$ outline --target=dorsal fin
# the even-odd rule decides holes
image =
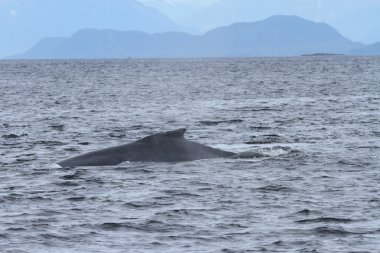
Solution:
[[[186,129],[184,128],[180,128],[182,129],[179,129],[171,131],[163,132],[156,134],[151,135],[143,138],[137,141],[138,142],[151,143],[152,141],[156,141],[160,139],[161,138],[184,138],[184,134],[186,131]]]
[[[165,136],[165,137],[174,138],[184,138],[184,134],[186,131],[186,129],[185,128],[181,128],[176,130],[164,132],[161,134]]]

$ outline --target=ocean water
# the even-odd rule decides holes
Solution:
[[[53,252],[301,252],[380,252],[380,58],[338,57],[296,57],[292,58],[269,58],[134,60],[0,61],[0,251],[20,253]],[[124,163],[117,166],[99,167],[58,168],[54,162],[89,151],[133,141],[150,134],[187,127],[186,138],[211,146],[239,153],[236,159],[215,159],[176,163]]]

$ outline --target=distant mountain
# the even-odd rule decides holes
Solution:
[[[187,1],[142,0],[144,4],[147,1],[178,23],[195,28],[200,31],[207,31],[214,28],[227,25],[238,22],[251,22],[261,20],[274,15],[295,15],[309,20],[328,23],[334,27],[345,36],[355,41],[361,41],[367,43],[372,43],[380,40],[380,0],[271,0],[217,0],[214,4],[196,9],[194,7],[190,13],[188,8],[181,8]],[[164,3],[170,2],[169,5]]]
[[[357,49],[350,51],[350,54],[357,55],[380,55],[380,42],[375,43],[368,46],[358,49]]]
[[[328,25],[323,23],[317,23],[300,18],[296,16],[279,16],[271,17],[262,21],[250,23],[237,23],[230,26],[215,29],[202,36],[204,41],[209,45],[208,51],[217,54],[227,51],[229,55],[238,56],[254,55],[255,56],[289,56],[306,54],[318,52],[331,53],[344,53],[351,49],[361,47],[361,43],[355,43],[343,37],[335,29]]]
[[[43,39],[35,46],[23,54],[11,58],[115,58],[138,57],[206,57],[253,56],[291,56],[321,52],[326,53],[344,53],[351,50],[363,47],[361,43],[355,43],[343,37],[335,30],[327,24],[313,22],[294,16],[274,16],[262,21],[250,23],[238,23],[225,27],[214,29],[200,36],[196,36],[177,32],[158,33],[150,35],[144,32],[87,29],[79,31],[69,38],[57,38]]]
[[[137,30],[149,33],[172,31],[182,31],[191,32],[192,30],[183,27],[175,23],[166,16],[161,13],[154,8],[148,7],[135,0],[0,0],[0,57],[12,54],[26,50],[39,41],[42,37],[61,36],[68,36],[81,29],[88,28],[106,29],[127,30]]]

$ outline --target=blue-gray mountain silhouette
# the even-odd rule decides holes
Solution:
[[[92,27],[101,29],[134,30],[144,31],[150,33],[172,31],[182,31],[191,32],[193,31],[177,24],[155,9],[146,6],[135,0],[4,0],[0,0],[0,29],[1,33],[0,46],[0,56],[15,54],[23,51],[29,48],[42,38],[54,36],[69,36],[81,29]]]
[[[356,55],[380,55],[380,42],[378,42],[373,44],[372,44],[362,48],[353,50],[349,53],[351,54]]]
[[[56,38],[44,39],[35,46],[23,54],[12,57],[14,58],[104,58],[151,57],[203,57],[256,56],[292,56],[319,52],[330,53],[345,53],[353,49],[362,48],[362,44],[353,42],[345,38],[329,25],[322,23],[317,23],[294,16],[274,16],[263,21],[248,23],[238,23],[212,30],[200,36],[191,35],[183,33],[173,32],[149,34],[143,32],[87,29],[79,31],[69,38]]]
[[[330,24],[345,36],[355,41],[360,41],[368,43],[376,41],[380,41],[380,1],[376,0],[278,0],[218,0],[206,8],[194,13],[189,14],[187,10],[176,9],[176,16],[166,9],[174,5],[169,5],[165,8],[157,4],[155,6],[174,20],[184,25],[189,26],[201,31],[207,31],[214,28],[231,24],[237,22],[251,22],[264,19],[274,15],[295,15],[312,20],[317,20]]]

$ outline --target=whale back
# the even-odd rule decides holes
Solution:
[[[188,161],[211,158],[224,157],[229,157],[235,155],[234,153],[221,150],[217,149],[192,141],[185,139],[184,135],[187,130],[183,128],[175,130],[156,134],[141,139],[134,143],[140,144],[145,146],[144,151],[145,149],[145,157],[142,159],[140,155],[144,155],[144,154],[140,154],[139,160],[150,161],[160,161],[171,162]]]
[[[145,143],[149,144],[150,143],[156,143],[160,141],[168,141],[168,139],[169,137],[169,140],[178,139],[184,139],[184,134],[186,131],[186,129],[185,128],[181,128],[176,130],[158,133],[159,134],[154,134],[143,138],[135,142]]]
[[[93,166],[116,165],[125,161],[136,162],[175,162],[188,161],[211,158],[224,157],[229,157],[235,155],[234,153],[217,149],[195,142],[184,139],[185,128],[181,128],[176,130],[154,134],[143,138],[132,143],[98,150],[87,153],[58,162],[59,165],[64,167],[83,166]]]

